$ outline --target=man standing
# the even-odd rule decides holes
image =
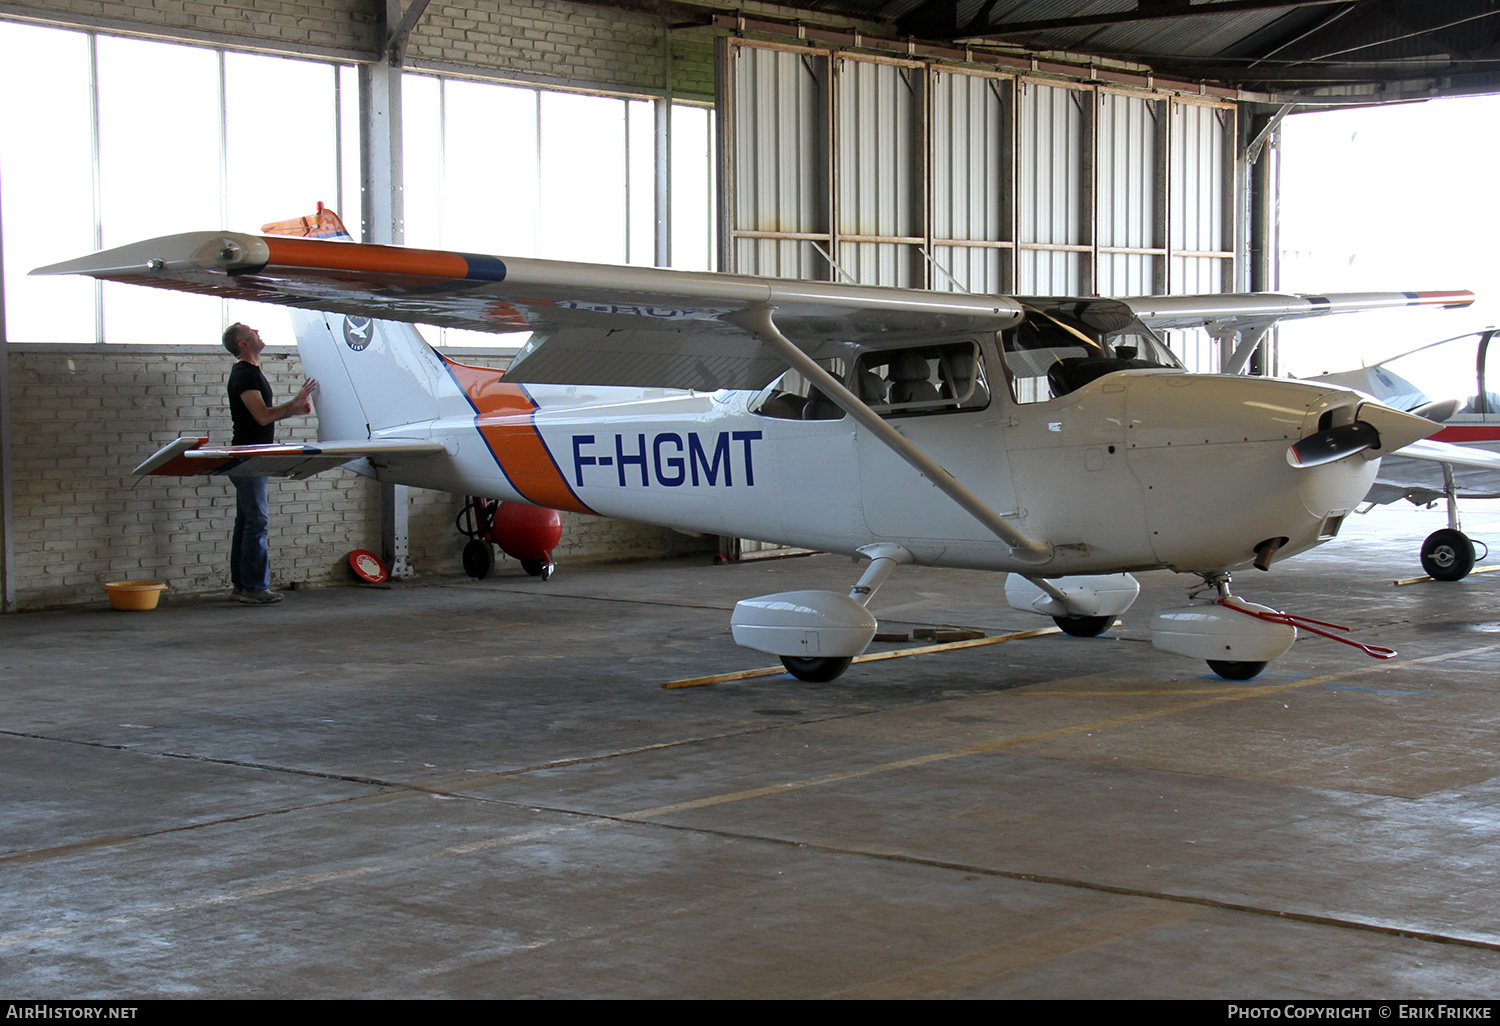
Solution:
[[[311,412],[310,398],[316,387],[316,380],[308,379],[292,401],[273,407],[271,388],[260,367],[260,357],[265,346],[256,330],[237,322],[225,330],[222,340],[226,350],[238,360],[228,378],[228,398],[233,421],[233,445],[271,444],[274,440],[274,422]],[[235,600],[247,604],[269,604],[282,601],[283,595],[269,589],[267,478],[230,476],[238,497],[231,551],[231,581]]]

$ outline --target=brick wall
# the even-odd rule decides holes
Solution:
[[[179,434],[227,439],[223,389],[228,359],[212,349],[12,346],[8,356],[12,382],[13,538],[17,604],[25,608],[97,600],[99,581],[140,577],[167,581],[179,595],[227,588],[228,535],[233,518],[232,489],[227,482],[153,479],[136,484],[127,471],[156,447]],[[411,39],[407,54],[411,65],[639,93],[659,93],[668,81],[662,19],[557,0],[433,0]],[[361,59],[376,51],[375,5],[364,0],[0,0],[0,15],[281,53]],[[378,486],[342,469],[304,481],[272,484],[273,579],[277,582],[346,580],[345,556],[352,548],[379,548]],[[566,558],[625,558],[704,550],[705,544],[659,529],[564,514],[565,535],[559,554]],[[413,563],[421,574],[456,570],[463,539],[452,529],[458,498],[413,489],[410,522]],[[713,93],[712,30],[692,29],[670,32],[671,86],[676,95],[709,98]],[[295,355],[267,353],[266,370],[278,395],[290,395],[299,376]],[[794,16],[794,12],[765,3],[722,4],[752,14]],[[286,422],[281,438],[310,437],[311,426]]]
[[[663,18],[556,0],[433,0],[409,39],[406,63],[415,68],[474,72],[529,81],[655,94],[666,88]],[[365,0],[0,0],[0,14],[128,33],[138,33],[282,53],[366,59],[376,51],[375,3]],[[713,98],[713,29],[687,28],[670,31],[671,87],[675,95],[706,100]],[[741,3],[732,6],[746,13],[815,18],[768,4]],[[824,17],[824,21],[844,23],[849,20]]]
[[[0,3],[0,13],[115,31],[138,31],[166,37],[203,41],[215,37],[232,44],[285,52],[368,54],[376,47],[374,6],[367,0],[22,0]]]
[[[412,67],[509,76],[520,80],[654,94],[665,89],[663,30],[669,19],[556,0],[433,0],[410,37],[406,59]],[[134,32],[283,53],[366,59],[377,50],[374,0],[0,0],[0,13],[121,32]],[[675,95],[709,101],[713,95],[713,29],[696,27],[670,30],[671,88]],[[699,0],[700,5],[761,17],[878,31],[878,25],[841,16],[788,8],[752,0]]]
[[[234,517],[233,488],[227,480],[156,477],[137,480],[128,471],[163,443],[181,435],[228,442],[228,414],[224,390],[231,359],[219,350],[193,347],[10,346],[13,485],[12,519],[17,605],[20,609],[101,601],[103,580],[148,579],[166,582],[175,597],[228,590],[229,537]],[[341,468],[303,481],[276,480],[271,483],[271,546],[273,587],[296,581],[323,584],[349,581],[347,553],[356,548],[380,549],[379,487]],[[566,513],[558,560],[642,558],[709,550],[709,543],[650,526]],[[411,560],[420,575],[459,573],[464,538],[452,527],[461,499],[448,493],[410,489]],[[300,362],[294,353],[267,351],[262,365],[277,397],[291,396],[302,379]],[[316,422],[299,418],[278,424],[279,439],[313,439]],[[495,361],[464,351],[463,361],[494,366]],[[498,572],[519,572],[514,561],[504,560]]]

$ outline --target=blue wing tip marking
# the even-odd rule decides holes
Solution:
[[[465,279],[498,282],[503,281],[507,273],[505,265],[500,259],[490,256],[471,254],[461,254],[469,266]]]

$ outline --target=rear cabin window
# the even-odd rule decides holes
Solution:
[[[866,352],[857,359],[851,390],[882,417],[899,417],[976,410],[988,407],[990,396],[979,346],[972,341]]]

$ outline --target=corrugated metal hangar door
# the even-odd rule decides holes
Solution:
[[[1031,77],[981,67],[833,52],[824,49],[726,39],[720,41],[721,269],[740,273],[972,292],[1032,295],[1131,295],[1233,291],[1236,282],[1235,189],[1236,108],[1214,99]],[[1192,370],[1216,370],[1219,348],[1197,333],[1171,340]]]

